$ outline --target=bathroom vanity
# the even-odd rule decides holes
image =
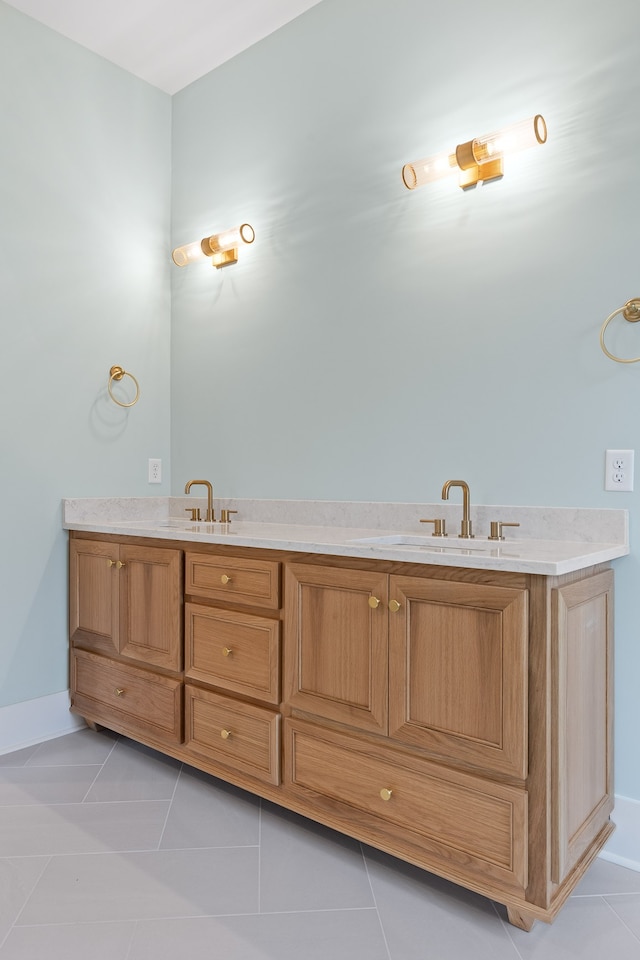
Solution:
[[[104,726],[504,904],[511,922],[528,930],[536,918],[551,922],[612,831],[612,560],[628,552],[625,521],[616,516],[616,531],[596,541],[513,540],[498,544],[412,537],[428,507],[418,507],[413,528],[405,521],[403,535],[366,527],[245,522],[222,526],[154,518],[133,521],[78,514],[71,505],[64,524],[70,531],[71,708],[90,724]]]

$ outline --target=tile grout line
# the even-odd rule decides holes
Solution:
[[[161,848],[162,843],[176,793],[178,785],[182,777],[184,769],[184,764],[180,762],[180,767],[174,785],[171,797],[169,801],[164,821],[157,844],[156,851],[159,852]]]
[[[506,935],[514,950],[518,960],[524,960],[520,951],[519,950],[517,945],[514,940],[510,929],[513,925],[503,919],[498,908],[497,902],[492,900],[492,906],[499,920]]]
[[[640,937],[634,931],[626,922],[617,912],[613,906],[606,898],[606,896],[603,896],[602,899],[609,909],[614,915],[619,922],[636,940],[640,941]]]
[[[378,906],[376,897],[372,881],[365,854],[364,845],[359,841],[359,845],[365,871],[371,892],[372,898],[385,948],[387,952],[388,960],[392,960],[391,952]]]

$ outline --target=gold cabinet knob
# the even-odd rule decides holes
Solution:
[[[121,569],[125,567],[126,566],[125,562],[119,560],[115,563],[117,569]]]
[[[233,650],[232,649],[227,647],[223,647],[222,649],[222,653],[224,657],[228,657],[233,654]]]
[[[114,692],[116,696],[121,697],[125,692],[124,688],[115,688]]]
[[[390,600],[388,606],[390,611],[394,613],[399,611],[401,607],[401,604],[396,600]]]
[[[231,736],[231,731],[226,729],[222,729],[221,732],[221,738],[225,740],[229,739]]]
[[[370,596],[368,600],[368,604],[372,609],[376,609],[380,604],[380,599],[374,596]]]
[[[231,578],[227,575],[223,574],[220,579],[221,579],[221,584],[226,585],[231,582]]]
[[[385,801],[389,801],[392,796],[392,790],[387,788],[380,789],[380,797]]]
[[[115,561],[112,559],[107,559],[107,563],[110,568],[114,566],[115,565]]]

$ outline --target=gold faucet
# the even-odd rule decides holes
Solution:
[[[473,538],[472,527],[472,523],[470,519],[470,493],[468,484],[464,481],[460,480],[447,480],[443,486],[442,491],[442,500],[449,500],[449,491],[451,487],[458,486],[462,488],[463,494],[463,517],[461,523],[461,531],[458,538]]]
[[[206,480],[195,480],[195,479],[187,482],[185,486],[185,494],[189,494],[192,486],[195,485],[204,485],[207,489],[207,507],[205,519],[205,522],[215,522],[215,517],[213,503],[213,488],[211,483]]]

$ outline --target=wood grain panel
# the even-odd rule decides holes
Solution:
[[[179,743],[182,739],[182,685],[180,681],[163,676],[78,649],[72,656],[72,702],[75,710],[108,726],[114,717],[134,735],[140,730],[153,736]]]
[[[613,573],[609,571],[554,591],[557,629],[555,644],[557,679],[557,697],[553,702],[555,759],[554,770],[554,803],[557,822],[557,843],[554,849],[554,881],[559,882],[605,824],[613,807],[612,764],[612,700],[613,694],[612,639],[613,617]]]
[[[289,776],[292,784],[355,808],[364,814],[379,818],[441,851],[443,857],[449,859],[449,851],[454,851],[476,871],[488,871],[490,875],[522,888],[526,885],[526,794],[524,790],[449,771],[444,767],[424,761],[418,765],[405,758],[389,759],[385,755],[374,757],[359,750],[354,739],[351,743],[330,731],[299,721],[287,721],[288,742],[292,752]],[[389,791],[388,800],[381,797],[381,791]]]
[[[119,651],[123,656],[177,672],[182,669],[182,554],[179,550],[122,545],[118,556],[123,565],[118,572],[120,595],[120,632]]]
[[[286,571],[287,622],[286,693],[289,705],[364,729],[387,732],[387,575],[356,570],[338,570],[314,565],[290,564]],[[375,609],[368,604],[372,596],[380,602]]]
[[[115,565],[118,555],[118,546],[100,541],[72,539],[69,548],[69,571],[70,591],[69,602],[70,636],[73,643],[91,642],[103,642],[114,654],[117,649],[119,611],[118,590],[118,572]]]
[[[391,577],[390,598],[400,602],[399,612],[390,614],[390,731],[392,738],[427,749],[446,758],[525,778],[527,769],[527,668],[528,652],[527,591],[481,584],[455,583],[405,577]]]
[[[280,622],[253,615],[188,603],[185,606],[185,677],[209,684],[277,705],[280,697]]]
[[[194,687],[188,683],[185,688],[185,711],[186,749],[188,754],[221,764],[274,784],[280,783],[280,715],[272,711]]]
[[[225,602],[248,606],[258,606],[268,609],[280,609],[280,563],[258,559],[202,554],[189,551],[185,557],[185,590],[187,594]]]

